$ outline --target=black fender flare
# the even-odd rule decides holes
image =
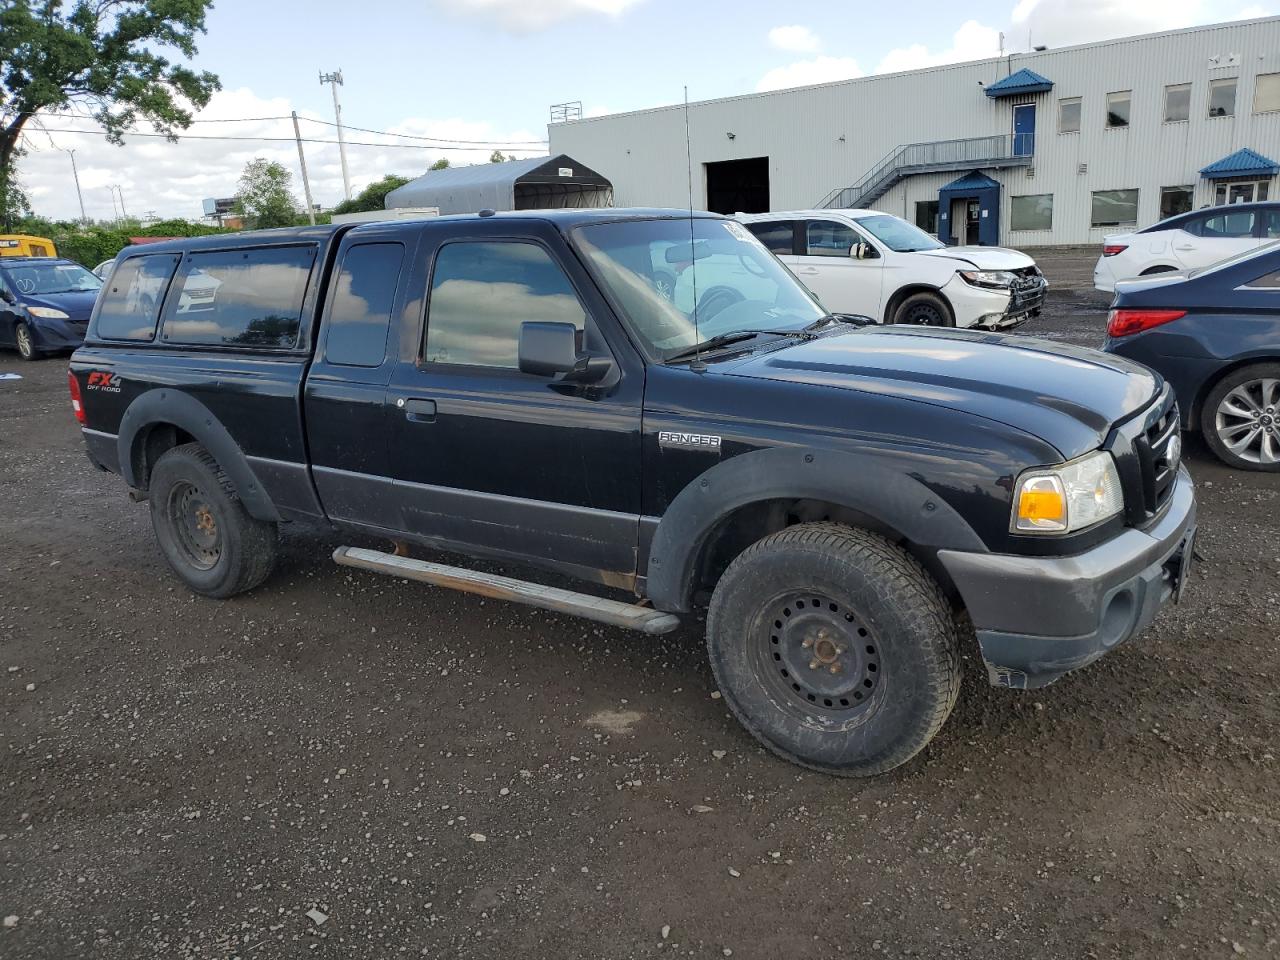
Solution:
[[[252,517],[263,521],[280,522],[281,516],[254,473],[244,453],[228,431],[205,405],[190,395],[172,388],[157,388],[145,392],[132,401],[122,418],[117,444],[121,475],[129,486],[136,489],[147,489],[147,479],[137,476],[135,469],[137,445],[148,429],[158,424],[172,424],[189,434],[206,448],[234,483],[237,494]]]
[[[775,500],[813,499],[837,504],[864,514],[918,546],[930,550],[946,549],[987,552],[987,547],[961,515],[902,466],[889,464],[875,456],[798,447],[777,447],[743,454],[714,466],[686,486],[672,502],[657,526],[650,546],[645,592],[657,609],[674,612],[689,612],[698,560],[716,526],[731,513],[753,503]]]

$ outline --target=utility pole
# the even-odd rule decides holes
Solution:
[[[310,224],[314,226],[316,222],[314,208],[300,132],[297,113],[293,110],[292,118],[301,170],[308,216]]]
[[[344,184],[344,193],[346,201],[351,199],[351,194],[344,135],[341,117],[341,110],[337,87],[343,84],[343,77],[340,67],[339,70],[328,74],[321,72],[319,76],[321,85],[327,83],[331,84],[334,104],[335,118],[339,143],[341,167]]]
[[[109,191],[111,196],[113,208],[113,218],[118,225],[120,219],[120,215],[116,201],[116,194],[114,189],[114,185],[109,185]]]
[[[82,224],[87,223],[87,218],[85,211],[84,203],[75,160],[75,149],[71,148],[63,148],[70,156],[81,214],[81,220]]]
[[[121,214],[123,218],[127,219],[128,216],[124,201],[122,187],[118,184],[110,185],[114,191],[119,193],[119,205]],[[113,207],[114,205],[114,194],[113,196]]]

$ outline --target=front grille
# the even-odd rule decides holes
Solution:
[[[1166,385],[1163,393],[1150,405],[1113,429],[1105,447],[1113,454],[1125,494],[1125,509],[1127,524],[1141,528],[1161,514],[1169,502],[1178,473],[1181,447],[1179,414],[1173,391]]]
[[[1181,451],[1179,418],[1177,405],[1170,396],[1168,403],[1160,410],[1159,415],[1146,429],[1142,442],[1149,465],[1151,479],[1149,507],[1153,512],[1159,512],[1171,493],[1176,475]]]

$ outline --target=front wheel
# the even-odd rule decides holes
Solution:
[[[275,525],[252,517],[237,496],[234,485],[203,446],[193,443],[171,448],[160,457],[151,475],[149,503],[157,542],[173,570],[193,591],[210,597],[224,598],[255,588],[267,578],[276,562],[277,532]]]
[[[15,337],[17,350],[22,359],[29,361],[38,359],[39,354],[35,347],[33,336],[29,326],[23,322],[18,322],[15,329]]]
[[[881,774],[909,760],[935,736],[953,708],[961,682],[957,640],[952,612],[937,584],[909,554],[882,537],[866,531],[826,522],[797,525],[758,541],[735,559],[718,583],[709,608],[707,638],[711,666],[726,701],[742,724],[769,749],[794,763],[843,777]]]
[[[1240,469],[1268,472],[1280,472],[1280,364],[1262,363],[1236,370],[1219,381],[1207,395],[1201,419],[1205,441],[1217,457],[1228,465]]]
[[[930,326],[937,327],[949,327],[954,326],[948,307],[941,297],[931,293],[922,292],[906,297],[890,317],[893,324]]]

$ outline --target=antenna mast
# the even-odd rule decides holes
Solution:
[[[691,144],[687,85],[684,85],[684,114],[686,138],[687,170],[690,249],[690,266],[692,281],[692,305],[695,341],[695,358],[689,369],[699,371],[705,370],[705,365],[701,363],[699,346],[701,342],[698,327],[698,299],[696,269],[696,260],[692,174]]]

